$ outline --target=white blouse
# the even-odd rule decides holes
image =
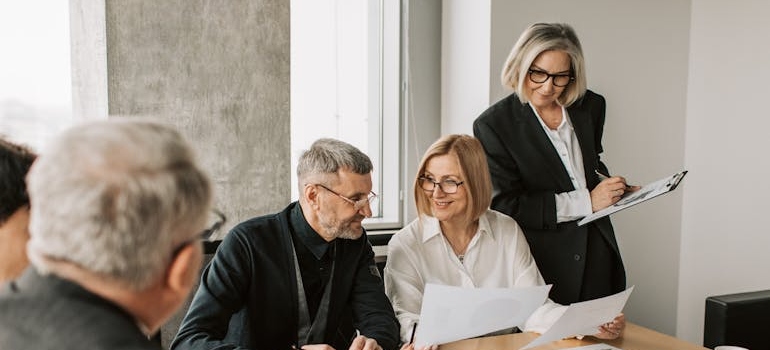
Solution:
[[[423,216],[396,233],[389,242],[387,263],[384,272],[385,290],[392,303],[401,327],[401,339],[408,342],[413,324],[418,322],[422,299],[426,283],[468,287],[509,288],[544,285],[544,281],[530,252],[528,244],[518,224],[508,216],[493,210],[489,210],[480,217],[478,229],[468,246],[462,261],[455,254],[441,231],[437,218]],[[524,323],[523,330],[541,333],[548,329],[562,314],[567,308],[548,300]]]
[[[530,105],[544,131],[549,138],[561,160],[563,165],[569,176],[575,190],[567,192],[559,193],[555,194],[557,222],[566,222],[582,218],[592,213],[590,193],[587,188],[581,148],[566,108],[562,107],[563,118],[561,123],[556,130],[551,130],[544,122],[534,106]]]

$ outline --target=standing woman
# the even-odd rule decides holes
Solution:
[[[511,51],[504,65],[501,78],[503,85],[513,90],[511,94],[488,108],[474,122],[474,133],[484,147],[494,188],[491,208],[512,216],[523,229],[533,255],[546,283],[554,284],[549,297],[557,303],[564,304],[606,296],[623,290],[626,285],[625,271],[610,219],[605,217],[584,226],[577,226],[578,219],[616,203],[624,192],[638,188],[627,186],[624,178],[615,176],[604,179],[598,174],[608,174],[608,169],[600,160],[602,134],[605,117],[605,99],[587,88],[583,54],[580,43],[573,29],[569,25],[537,23],[531,26],[523,33]]]

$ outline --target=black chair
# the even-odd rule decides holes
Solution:
[[[741,293],[707,297],[705,305],[705,317],[703,346],[713,348],[720,345],[730,345],[739,346],[754,350],[770,349],[770,338],[768,338],[768,330],[770,330],[770,290]]]

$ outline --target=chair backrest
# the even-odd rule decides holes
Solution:
[[[705,312],[704,337],[703,346],[710,348],[721,345],[728,345],[739,346],[754,350],[763,349],[770,349],[770,339],[767,335],[770,322],[770,290],[714,296],[706,298]]]

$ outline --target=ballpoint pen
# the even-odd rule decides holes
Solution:
[[[416,331],[417,324],[416,321],[413,325],[412,331],[409,343],[411,343],[410,344],[414,342],[414,339]]]
[[[596,173],[599,177],[600,181],[606,180],[607,179],[611,176],[604,174],[598,170],[595,170],[595,175]]]
[[[598,176],[601,182],[602,181],[607,179],[611,177],[610,176],[601,172],[597,169],[595,169],[595,172]],[[632,188],[633,187],[625,183],[625,189],[626,191],[630,191]]]

